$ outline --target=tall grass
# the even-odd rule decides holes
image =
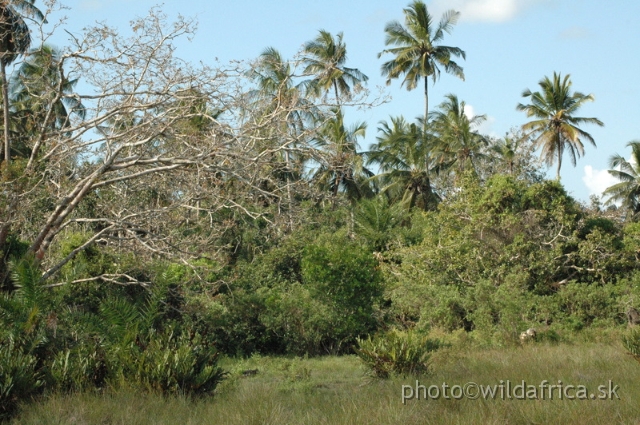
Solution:
[[[143,394],[130,390],[102,394],[52,395],[36,405],[25,405],[14,424],[261,424],[578,424],[637,424],[640,420],[638,405],[640,398],[640,365],[619,345],[586,342],[560,345],[530,344],[523,347],[477,350],[454,348],[444,349],[434,355],[432,373],[418,377],[422,385],[461,385],[472,380],[479,384],[497,384],[501,380],[537,385],[544,380],[554,383],[561,379],[565,384],[584,385],[592,391],[611,380],[618,386],[619,400],[470,400],[409,400],[403,405],[401,395],[402,385],[415,385],[415,378],[395,378],[380,380],[370,378],[358,359],[353,356],[298,359],[255,357],[245,360],[226,360],[220,365],[231,372],[230,378],[220,385],[214,397],[196,400],[180,397]]]

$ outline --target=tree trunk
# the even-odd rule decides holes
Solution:
[[[424,87],[425,107],[425,111],[423,127],[423,132],[422,137],[424,138],[423,143],[427,144],[426,143],[426,138],[428,126],[428,76],[424,76]],[[428,148],[426,151],[425,164],[425,168],[427,173],[427,177],[430,178],[430,157],[429,159],[430,153]]]
[[[293,199],[291,191],[290,173],[292,169],[288,148],[285,151],[285,160],[287,169],[286,174],[286,182],[288,202],[287,214],[288,218],[289,229],[293,231],[293,217],[292,213],[293,205]]]
[[[425,107],[424,122],[423,126],[423,130],[426,134],[427,129],[428,117],[428,109],[429,111],[428,104],[428,76],[424,76],[424,87]]]
[[[562,163],[562,152],[563,154],[561,147],[562,147],[560,137],[561,136],[557,135],[558,139],[557,140],[558,163],[557,170],[557,178],[556,176],[557,182],[561,180],[560,172]]]
[[[7,167],[10,163],[10,152],[9,129],[9,109],[8,90],[6,74],[6,66],[3,58],[0,58],[0,76],[2,87],[3,104],[4,128],[4,159]]]
[[[342,180],[343,175],[339,172],[336,172],[336,174],[334,180],[333,197],[334,203],[335,205],[335,200],[337,197],[339,190],[339,186]]]

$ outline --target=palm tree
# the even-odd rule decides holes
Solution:
[[[40,10],[32,4],[36,0],[0,0],[0,81],[2,86],[4,121],[4,159],[9,165],[10,161],[9,118],[9,103],[8,88],[6,72],[6,67],[12,63],[17,57],[27,52],[31,44],[30,31],[21,13],[34,17],[40,21],[44,21],[44,16]]]
[[[338,33],[335,39],[330,32],[321,29],[317,37],[304,45],[303,50],[304,55],[303,61],[305,65],[304,74],[315,75],[309,83],[310,89],[318,95],[322,92],[327,92],[333,88],[336,104],[340,105],[340,95],[348,99],[351,95],[351,89],[359,86],[369,78],[357,69],[344,67],[347,57],[346,45],[343,41],[343,33]]]
[[[604,191],[602,195],[610,197],[604,205],[610,205],[619,202],[632,213],[635,218],[640,211],[640,141],[632,141],[626,145],[631,148],[632,152],[630,162],[618,154],[614,154],[609,161],[609,165],[612,169],[608,170],[609,174],[617,178],[620,182],[611,186]]]
[[[381,69],[382,75],[387,77],[387,85],[394,79],[404,75],[402,85],[406,84],[407,89],[411,90],[417,87],[422,78],[424,82],[424,95],[425,99],[424,126],[425,132],[428,118],[428,76],[432,77],[434,84],[440,74],[440,66],[446,71],[464,80],[463,69],[451,57],[459,57],[466,58],[465,52],[457,47],[439,45],[443,38],[445,33],[450,33],[459,18],[459,12],[451,10],[444,13],[438,26],[434,28],[431,17],[426,6],[422,1],[416,0],[404,10],[406,27],[396,21],[389,22],[385,28],[386,35],[385,44],[396,46],[382,51],[377,57],[389,52],[396,57],[383,64]]]
[[[594,118],[575,117],[574,115],[586,102],[595,100],[592,94],[586,95],[579,92],[571,92],[571,83],[569,73],[563,79],[560,74],[554,72],[552,80],[545,76],[539,83],[541,91],[532,92],[527,88],[521,96],[530,98],[531,104],[518,104],[517,110],[525,112],[529,118],[533,116],[534,120],[522,125],[523,130],[528,131],[533,135],[537,136],[535,140],[537,146],[542,148],[541,156],[549,166],[557,159],[557,177],[559,181],[563,154],[566,148],[569,153],[573,166],[577,165],[575,160],[584,154],[584,146],[581,139],[585,139],[595,146],[595,142],[592,136],[578,127],[581,124],[595,124],[601,126],[605,125],[598,119]]]
[[[300,84],[294,84],[294,74],[290,63],[283,59],[278,50],[269,47],[261,54],[256,65],[248,74],[258,85],[258,89],[249,92],[249,101],[258,108],[257,114],[261,117],[265,116],[270,118],[278,116],[283,122],[282,130],[290,134],[302,133],[308,125],[312,124],[316,118],[315,107],[307,100]]]
[[[432,130],[435,134],[436,140],[433,152],[435,161],[439,164],[439,167],[447,169],[455,165],[459,173],[464,172],[467,163],[474,169],[474,160],[484,156],[482,151],[488,144],[488,139],[475,130],[486,120],[486,115],[477,115],[470,119],[465,113],[465,101],[460,101],[454,94],[448,94],[445,101],[439,105],[438,110],[430,114],[432,121]]]
[[[493,160],[501,162],[507,168],[510,175],[514,175],[514,169],[516,162],[517,155],[516,155],[522,139],[515,138],[508,135],[491,145],[490,150],[494,157]]]
[[[85,108],[78,96],[72,92],[78,80],[67,80],[60,67],[60,51],[49,45],[45,45],[37,49],[31,50],[26,59],[9,81],[9,85],[12,120],[16,133],[14,137],[14,142],[19,141],[34,134],[44,135],[47,131],[62,130],[70,126],[71,115],[75,115],[82,120],[85,115]]]
[[[377,139],[378,143],[372,144],[370,150],[367,154],[367,164],[378,164],[382,172],[374,177],[382,183],[381,191],[386,194],[393,200],[399,200],[409,208],[417,206],[425,210],[432,210],[436,208],[439,198],[433,190],[430,178],[434,165],[430,159],[428,153],[430,148],[429,143],[430,136],[423,132],[418,124],[409,124],[403,117],[390,117],[391,124],[383,121],[378,129],[381,134]]]
[[[317,143],[323,152],[319,156],[318,160],[320,166],[312,178],[321,185],[328,187],[332,193],[334,204],[341,186],[350,199],[359,199],[371,192],[367,187],[367,180],[374,175],[364,167],[362,156],[358,151],[359,147],[357,139],[365,136],[366,123],[357,123],[350,127],[345,127],[343,112],[337,107],[334,111],[334,117],[326,121],[319,132]]]
[[[390,244],[398,234],[397,229],[405,224],[410,216],[401,204],[390,204],[389,199],[384,196],[377,196],[371,199],[365,199],[359,202],[355,209],[354,218],[355,229],[357,234],[364,238],[375,251],[385,251],[390,249]]]
[[[275,149],[276,155],[281,156],[275,159],[276,167],[274,171],[277,178],[286,182],[286,189],[289,207],[289,223],[293,227],[291,212],[293,204],[293,195],[291,191],[291,183],[301,178],[306,158],[298,153],[297,157],[293,157],[294,148],[307,127],[315,121],[316,117],[314,106],[306,98],[304,93],[299,84],[294,84],[294,74],[290,63],[284,60],[281,55],[276,49],[269,47],[261,54],[255,67],[249,73],[249,77],[256,81],[258,88],[249,93],[249,100],[256,109],[248,114],[251,119],[266,120],[256,126],[261,131],[266,131],[263,138],[267,143],[275,141],[278,145]],[[272,145],[266,149],[275,148]]]

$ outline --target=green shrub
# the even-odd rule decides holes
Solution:
[[[634,358],[634,359],[640,363],[640,329],[633,329],[625,335],[623,335],[622,340],[623,344],[628,351]]]
[[[198,334],[191,336],[185,333],[178,335],[170,333],[152,339],[140,356],[136,357],[127,368],[133,376],[135,382],[141,384],[148,389],[168,394],[204,395],[212,393],[227,373],[217,366],[218,358],[217,352],[200,344],[201,338]]]
[[[15,411],[19,403],[22,402],[35,395],[40,391],[43,384],[37,365],[37,358],[30,354],[24,354],[20,348],[15,345],[13,341],[6,341],[4,340],[0,342],[0,420],[10,417]]]
[[[561,310],[567,317],[565,320],[569,327],[575,330],[580,330],[585,327],[590,325],[597,319],[606,319],[616,317],[619,311],[619,303],[618,299],[620,289],[618,285],[610,284],[601,285],[570,282],[562,287],[556,295]]]
[[[285,352],[300,355],[309,354],[314,355],[323,353],[325,347],[332,345],[335,339],[333,332],[335,324],[342,319],[337,316],[337,312],[328,305],[313,297],[307,286],[297,283],[278,286],[270,289],[265,301],[266,308],[260,313],[260,320],[265,326],[266,330],[278,336]]]
[[[318,242],[305,248],[302,260],[302,270],[303,284],[308,288],[312,297],[329,307],[329,312],[335,319],[331,333],[335,343],[330,352],[340,352],[354,342],[356,338],[375,330],[378,324],[376,319],[375,308],[382,298],[382,277],[377,261],[372,254],[359,245],[351,242],[345,238],[333,237],[326,243]]]
[[[90,388],[100,388],[104,386],[106,382],[108,372],[108,368],[105,350],[97,344],[93,346],[89,343],[83,343],[73,349],[62,350],[56,353],[51,361],[49,368],[48,387],[66,392],[75,391],[81,391]]]
[[[441,344],[438,340],[433,340],[414,331],[404,331],[392,330],[388,332],[365,339],[358,339],[358,347],[355,352],[368,368],[373,376],[380,378],[388,378],[392,373],[402,375],[420,375],[428,372],[431,353],[439,348]]]

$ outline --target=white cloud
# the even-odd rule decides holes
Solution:
[[[594,195],[601,196],[603,191],[614,184],[618,183],[618,180],[609,174],[607,170],[599,170],[595,169],[590,165],[586,165],[584,168],[584,175],[582,179],[589,190],[589,195]]]
[[[521,12],[533,4],[541,2],[545,0],[434,0],[430,6],[430,11],[433,11],[433,16],[438,17],[445,11],[451,9],[461,12],[460,20],[471,21],[498,22],[505,22],[514,18]]]
[[[464,107],[464,113],[470,121],[475,116],[475,112],[473,106],[468,104],[465,104]]]
[[[475,130],[484,135],[488,135],[493,137],[497,137],[497,135],[493,129],[493,125],[496,121],[494,117],[487,115],[486,118]],[[465,103],[464,108],[464,113],[470,121],[472,119],[476,116],[475,110],[473,106]]]

